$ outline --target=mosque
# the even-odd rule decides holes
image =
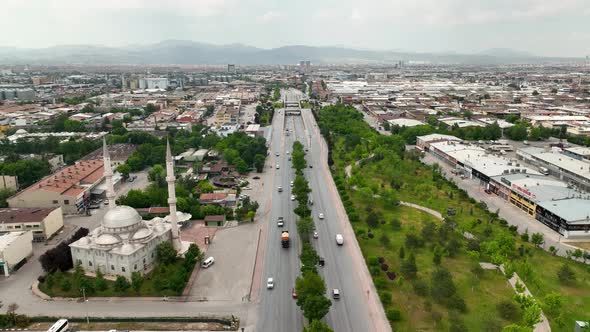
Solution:
[[[74,264],[80,264],[86,272],[96,273],[99,269],[104,275],[117,276],[123,276],[130,279],[133,272],[144,274],[152,269],[156,260],[156,248],[161,242],[170,241],[179,253],[185,252],[188,247],[188,243],[182,242],[179,234],[176,205],[174,165],[169,143],[167,144],[166,157],[167,182],[169,195],[168,202],[170,210],[169,223],[159,219],[144,221],[136,210],[128,206],[116,206],[113,182],[113,173],[106,143],[103,138],[104,173],[107,187],[106,196],[108,203],[108,209],[100,225],[86,236],[70,244],[71,251]]]

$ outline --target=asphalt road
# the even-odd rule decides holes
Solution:
[[[391,331],[387,321],[356,241],[344,212],[339,196],[335,190],[327,164],[327,149],[317,129],[308,130],[316,126],[310,110],[302,110],[302,116],[285,116],[283,111],[276,113],[273,122],[273,135],[270,144],[271,159],[275,157],[273,183],[273,193],[266,248],[261,299],[256,331],[301,331],[304,321],[302,314],[291,296],[291,290],[299,273],[299,243],[296,230],[296,218],[293,212],[294,204],[290,199],[290,181],[295,177],[286,151],[290,151],[294,140],[300,140],[309,150],[306,159],[314,167],[305,170],[305,174],[312,190],[311,196],[314,202],[312,211],[319,237],[313,242],[320,256],[325,259],[327,265],[318,268],[326,283],[327,291],[330,297],[333,288],[338,288],[342,294],[340,300],[334,300],[331,309],[323,320],[335,331]],[[285,229],[289,230],[291,237],[291,249],[282,249],[280,242],[280,229],[276,225],[276,221],[279,216],[285,217]],[[297,100],[302,97],[298,91],[289,90],[282,93],[290,101]],[[267,277],[275,278],[275,289],[265,290]],[[345,239],[344,246],[336,246],[335,234],[343,234]],[[325,220],[319,220],[318,215],[321,211],[325,216]],[[275,189],[279,186],[283,186],[283,192],[279,194]],[[285,128],[291,129],[290,136],[285,136]],[[281,168],[276,169],[277,162]],[[280,156],[274,155],[278,151]]]
[[[265,220],[268,224],[266,228],[267,234],[261,289],[258,319],[256,331],[293,331],[300,332],[303,327],[303,317],[300,309],[291,295],[296,279],[299,274],[299,254],[300,246],[296,228],[296,221],[294,212],[295,202],[290,200],[291,192],[290,182],[295,177],[287,151],[291,151],[293,136],[284,136],[284,127],[293,127],[291,117],[286,118],[283,110],[276,111],[273,122],[272,138],[269,147],[270,156],[274,174],[269,178],[273,180],[265,185],[271,185],[271,200],[270,217]],[[290,235],[290,248],[282,248],[280,239],[282,230],[288,230]],[[275,284],[274,289],[266,289],[266,281],[268,277],[273,277]],[[281,215],[284,219],[285,225],[281,228],[277,227],[277,220]],[[283,187],[283,192],[279,193],[277,187]],[[279,156],[275,156],[278,151]],[[278,170],[275,165],[279,165]]]

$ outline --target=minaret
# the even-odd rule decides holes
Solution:
[[[106,197],[109,204],[108,209],[112,209],[116,206],[115,199],[115,195],[113,181],[113,171],[112,171],[110,158],[105,138],[103,136],[103,157],[104,177],[105,175],[107,189],[106,190]]]
[[[176,208],[175,180],[174,169],[174,165],[171,152],[170,147],[169,141],[167,141],[166,156],[166,170],[167,172],[166,181],[168,185],[168,201],[170,213],[170,218],[172,238],[172,243],[175,249],[179,252],[182,248],[178,227],[178,220]]]

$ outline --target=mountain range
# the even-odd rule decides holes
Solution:
[[[0,47],[0,64],[118,64],[163,65],[171,64],[186,65],[206,64],[219,65],[230,63],[241,65],[252,65],[295,64],[302,60],[308,60],[315,64],[387,64],[396,63],[401,60],[441,64],[455,64],[488,65],[527,63],[531,64],[546,63],[582,62],[583,58],[560,58],[536,56],[530,53],[500,48],[491,49],[474,54],[436,53],[418,53],[396,50],[392,51],[382,50],[362,50],[344,47],[319,47],[296,45],[267,49],[238,44],[219,45],[179,40],[167,40],[160,43],[119,47],[111,47],[91,45],[68,45],[34,49],[30,48]]]

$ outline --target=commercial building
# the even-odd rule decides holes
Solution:
[[[5,276],[9,276],[11,272],[17,269],[28,260],[27,259],[33,255],[32,240],[32,232],[28,231],[23,231],[19,232],[13,232],[0,235],[0,273]]]
[[[6,208],[0,209],[0,234],[13,232],[32,231],[32,241],[37,242],[43,242],[49,239],[63,228],[63,216],[61,207],[55,208]]]
[[[156,89],[160,89],[165,90],[169,87],[170,83],[168,79],[169,78],[142,78],[140,79],[139,80],[139,88],[142,89],[147,89],[151,90]]]
[[[536,166],[546,168],[550,174],[583,190],[590,191],[590,161],[583,159],[581,160],[564,154],[560,148],[556,147],[548,149],[533,147],[529,147],[516,150],[518,158]]]
[[[76,214],[85,212],[90,200],[91,190],[95,188],[103,179],[103,160],[80,160],[74,165],[64,168],[32,185],[13,196],[7,199],[7,201],[10,207],[27,208],[38,208],[61,207],[64,214]]]
[[[490,182],[490,190],[544,224],[567,238],[584,237],[590,236],[590,194],[577,189],[572,188],[565,183],[556,179],[542,175],[528,174],[510,174],[493,177]]]

